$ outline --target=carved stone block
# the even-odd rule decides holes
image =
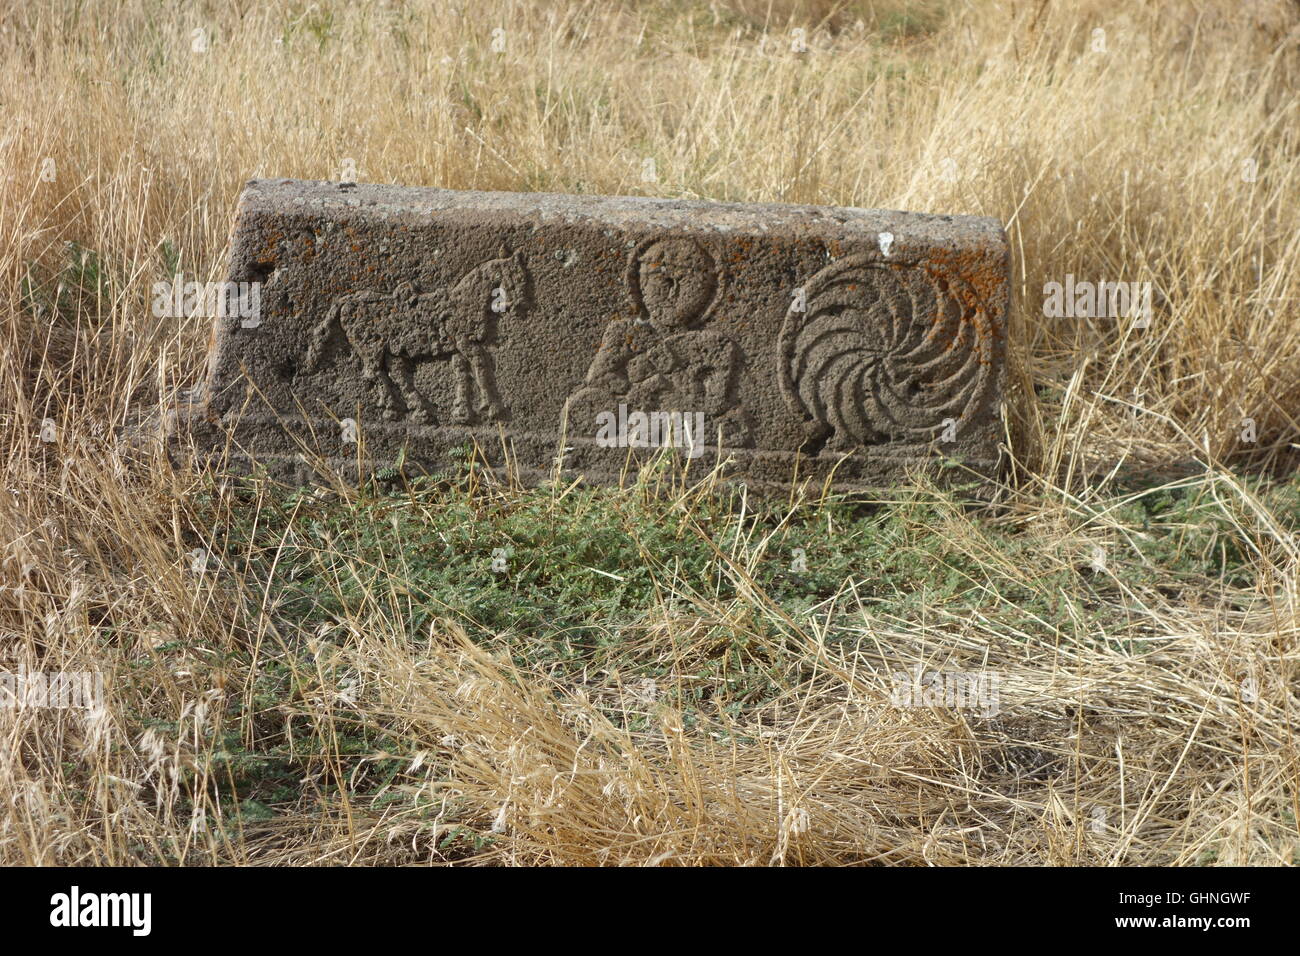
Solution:
[[[455,451],[473,443],[492,464],[511,456],[525,475],[567,474],[605,482],[665,447],[700,470],[725,461],[729,474],[765,486],[810,477],[842,489],[891,482],[909,467],[951,457],[984,474],[998,467],[1010,255],[1002,227],[992,219],[858,209],[482,192],[277,180],[249,182],[240,203],[232,246],[229,281],[259,284],[258,314],[216,318],[206,379],[180,436],[241,469],[260,464],[279,477],[307,479],[312,456],[346,472],[404,461],[408,469],[446,470]]]

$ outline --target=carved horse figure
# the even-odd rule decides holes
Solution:
[[[519,314],[527,305],[530,283],[521,252],[483,263],[466,274],[449,291],[420,294],[410,282],[402,282],[389,295],[364,289],[338,298],[314,330],[304,363],[308,370],[317,367],[336,326],[340,328],[361,365],[362,380],[380,383],[382,412],[385,419],[407,418],[418,423],[432,420],[432,404],[415,388],[415,369],[423,361],[450,359],[455,385],[451,419],[460,425],[503,420],[507,414],[496,385],[494,363],[488,347],[496,341],[499,319],[506,314]]]

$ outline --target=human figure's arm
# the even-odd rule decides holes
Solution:
[[[628,384],[626,372],[626,365],[630,354],[628,341],[629,325],[625,320],[613,320],[607,324],[602,340],[591,363],[587,376],[588,385],[606,388],[616,393],[626,391]]]

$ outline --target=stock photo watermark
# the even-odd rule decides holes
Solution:
[[[104,686],[102,674],[94,672],[59,671],[55,672],[28,671],[20,667],[17,672],[0,671],[0,709],[69,709],[94,710],[102,707],[104,699]]]
[[[992,717],[1000,713],[1000,694],[1001,676],[998,672],[985,670],[969,671],[926,670],[919,665],[908,670],[893,673],[890,699],[892,706],[903,709],[942,708],[974,711],[985,717]]]
[[[152,289],[153,299],[152,311],[155,318],[180,318],[187,317],[220,318],[238,317],[242,328],[256,328],[261,323],[261,282],[185,282],[179,273],[171,281],[155,282]]]
[[[608,410],[599,412],[596,417],[597,431],[595,442],[599,447],[616,448],[643,448],[652,447],[684,449],[687,457],[693,459],[704,453],[705,417],[704,412],[652,411],[628,410],[627,404],[621,403],[616,412]]]
[[[1137,282],[1076,280],[1074,274],[1066,274],[1064,282],[1050,281],[1044,283],[1042,313],[1046,318],[1087,318],[1134,319],[1134,328],[1149,328],[1152,316],[1152,283],[1148,281]]]
[[[57,928],[101,928],[112,927],[129,928],[136,937],[150,936],[152,925],[152,893],[132,893],[82,892],[79,886],[73,884],[67,893],[56,893],[50,898],[51,911],[49,919],[50,925]]]

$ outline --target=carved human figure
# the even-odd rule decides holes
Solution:
[[[744,357],[739,347],[726,335],[703,328],[720,297],[722,277],[715,259],[699,241],[687,238],[665,238],[644,242],[631,254],[627,276],[628,290],[636,313],[632,318],[615,318],[607,326],[582,388],[571,395],[565,409],[569,435],[580,439],[595,434],[597,416],[625,402],[629,408],[647,412],[658,411],[703,412],[709,443],[715,442],[720,428],[725,446],[744,446],[752,443],[752,425],[748,414],[735,401],[735,387]]]

